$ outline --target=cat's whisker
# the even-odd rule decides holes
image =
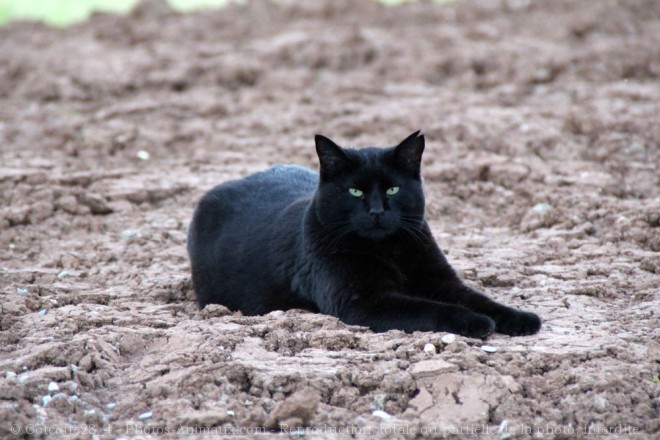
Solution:
[[[322,229],[321,229],[314,234],[313,239],[313,246],[318,249],[322,250],[331,251],[337,248],[341,243],[350,233],[350,226],[344,221],[337,221],[331,223],[325,224]]]
[[[401,216],[402,227],[399,229],[412,239],[418,244],[422,245],[426,241],[427,237],[423,228],[419,223],[419,217],[405,216]]]

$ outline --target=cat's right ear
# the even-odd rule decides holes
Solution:
[[[328,179],[344,170],[350,162],[350,159],[344,150],[330,139],[317,133],[315,136],[316,151],[320,162],[320,171],[321,179],[324,180]]]

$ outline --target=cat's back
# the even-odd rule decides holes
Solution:
[[[193,238],[204,239],[204,235],[211,233],[216,234],[223,225],[231,225],[235,232],[249,227],[253,228],[262,223],[272,222],[274,217],[296,200],[309,196],[314,192],[318,182],[318,175],[311,170],[295,165],[275,165],[267,170],[249,175],[243,178],[222,183],[211,190],[201,199],[195,213],[190,232]]]
[[[311,194],[315,190],[318,180],[317,174],[307,169],[294,165],[276,165],[264,171],[252,174],[243,178],[222,183],[214,188],[201,199],[200,204],[212,204],[235,205],[239,207],[256,204],[251,208],[255,209],[259,207],[268,208],[272,206],[281,206],[282,203],[287,204],[298,198]]]

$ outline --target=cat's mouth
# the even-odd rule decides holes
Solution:
[[[360,235],[364,236],[366,238],[373,240],[377,240],[382,239],[392,234],[391,230],[379,224],[374,225],[364,229],[360,231]]]

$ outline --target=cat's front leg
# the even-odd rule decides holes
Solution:
[[[422,331],[443,331],[475,338],[486,338],[494,332],[496,324],[490,317],[480,314],[458,305],[444,304],[394,293],[372,293],[361,295],[354,295],[351,301],[333,313],[343,321],[349,324],[367,326],[378,333],[394,329],[402,330],[407,332]]]
[[[441,276],[433,276],[423,279],[423,283],[419,282],[411,289],[415,297],[423,298],[428,300],[461,306],[478,314],[487,316],[495,322],[495,331],[499,333],[514,336],[521,336],[535,334],[540,330],[542,324],[539,316],[531,312],[521,311],[496,302],[484,294],[467,286],[454,274],[448,273]]]
[[[460,302],[470,309],[488,316],[494,320],[496,325],[495,331],[499,333],[514,336],[521,336],[535,334],[540,330],[542,323],[540,317],[534,313],[518,310],[499,303],[493,300],[482,293],[462,284],[456,290]]]

